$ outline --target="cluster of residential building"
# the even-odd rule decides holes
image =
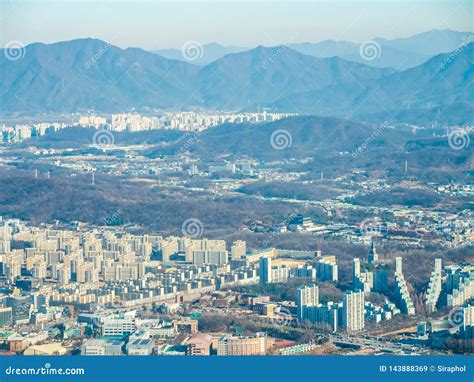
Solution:
[[[474,351],[472,342],[474,339],[474,300],[470,300],[470,301],[452,309],[445,318],[427,321],[418,322],[417,327],[417,334],[419,339],[424,340],[432,340],[436,344],[443,343],[444,339],[449,338],[454,335],[456,338],[467,340],[466,346],[466,350],[470,352]]]
[[[364,264],[364,269],[362,269],[360,258],[354,258],[352,265],[352,285],[354,290],[361,290],[367,293],[372,291],[381,293],[391,297],[396,303],[403,314],[411,315],[415,315],[415,309],[402,272],[402,258],[398,256],[395,260],[395,271],[393,275],[393,285],[389,286],[389,274],[387,264],[379,262],[378,255],[374,242],[372,242],[367,264]]]
[[[80,354],[122,354],[243,355],[266,354],[267,342],[265,333],[199,333],[196,320],[184,318],[181,310],[184,305],[198,302],[200,309],[233,308],[232,314],[255,317],[256,322],[290,325],[308,322],[328,332],[358,332],[364,330],[367,322],[389,320],[399,313],[410,315],[415,313],[402,270],[402,258],[396,258],[393,276],[389,275],[388,267],[379,258],[375,244],[371,246],[367,265],[355,258],[352,265],[352,289],[347,291],[340,302],[320,302],[318,285],[310,283],[322,281],[338,283],[338,265],[335,256],[315,252],[269,249],[254,253],[248,250],[245,240],[234,241],[228,249],[225,241],[172,236],[138,235],[77,225],[74,229],[46,225],[30,226],[18,219],[0,220],[0,327],[4,329],[3,340],[11,351],[29,354],[63,354],[73,351],[65,346],[48,345],[54,337],[66,342],[81,341]],[[426,311],[433,312],[441,306],[453,307],[464,306],[472,300],[474,268],[468,264],[442,267],[441,259],[436,259],[426,295]],[[298,289],[296,301],[272,302],[268,296],[254,295],[244,296],[232,291],[233,287],[255,284],[287,283],[292,278],[306,281],[306,285]],[[137,317],[136,312],[144,307],[173,318],[168,323],[161,319]],[[374,290],[388,297],[384,305],[378,306],[366,300],[366,295]],[[40,340],[36,331],[16,332],[20,329],[39,326],[46,327],[46,337]],[[173,341],[157,341],[164,337]],[[57,322],[64,324],[58,329]]]
[[[353,269],[352,273],[353,281],[353,290],[347,291],[343,298],[342,302],[337,303],[330,301],[322,305],[319,301],[319,289],[317,285],[303,287],[298,289],[296,302],[297,306],[297,316],[300,321],[308,321],[318,325],[323,329],[334,332],[341,328],[347,332],[358,331],[364,329],[366,319],[378,321],[391,319],[393,315],[400,313],[400,310],[392,303],[388,301],[383,307],[377,307],[369,302],[365,302],[365,294],[374,290],[382,292],[388,291],[388,273],[384,267],[374,272],[365,271],[361,273],[360,259],[356,258],[353,261]],[[369,263],[374,264],[378,263],[378,255],[373,243],[369,256]],[[378,280],[374,289],[374,279]],[[409,314],[406,310],[404,313]]]
[[[92,116],[84,116],[79,119],[79,126],[91,126],[97,128],[107,128],[113,131],[123,131],[134,132],[161,129],[173,129],[185,131],[194,131],[198,132],[224,123],[269,122],[290,116],[290,114],[274,113],[269,113],[265,112],[259,113],[223,113],[215,114],[204,112],[177,112],[175,113],[168,112],[155,116],[145,116],[138,114],[113,114],[109,123],[104,117]]]
[[[296,302],[297,306],[297,316],[300,321],[308,321],[319,326],[323,330],[334,332],[338,331],[338,329],[342,329],[347,332],[359,331],[364,329],[365,324],[364,307],[365,303],[363,291],[350,291],[346,292],[341,303],[328,302],[325,304],[319,304],[319,289],[317,285],[312,286],[305,286],[298,289]]]
[[[474,265],[470,264],[462,264],[460,265],[453,265],[445,266],[444,268],[446,275],[445,285],[446,297],[446,306],[450,308],[460,306],[474,298]],[[444,306],[444,301],[441,302]]]
[[[249,252],[244,241],[235,241],[228,251],[226,242],[222,240],[194,239],[187,237],[166,237],[151,235],[133,235],[126,233],[114,233],[96,229],[75,231],[47,226],[39,227],[29,226],[18,219],[0,221],[0,279],[5,286],[16,289],[15,293],[6,293],[1,296],[0,302],[4,309],[0,313],[5,315],[4,323],[14,324],[45,321],[61,312],[58,306],[70,305],[82,309],[110,308],[115,306],[132,307],[146,304],[189,301],[197,296],[238,285],[285,282],[291,277],[327,281],[337,281],[337,264],[334,256],[322,256],[320,252],[308,253],[315,266],[301,261],[291,267],[286,265],[272,266],[272,260],[292,256],[292,252],[271,249],[256,253]]]
[[[373,243],[369,256],[368,264],[371,270],[366,269],[362,270],[360,259],[354,257],[352,269],[352,284],[353,290],[347,291],[342,302],[337,303],[330,301],[322,305],[319,301],[319,292],[318,285],[299,287],[296,301],[297,307],[297,319],[301,321],[308,321],[318,325],[323,329],[334,332],[342,329],[347,332],[363,330],[366,321],[378,322],[392,319],[396,314],[415,315],[415,308],[402,272],[402,257],[395,258],[395,268],[392,278],[393,282],[389,285],[389,276],[388,267],[379,263],[377,252]],[[474,267],[470,264],[452,265],[444,267],[444,276],[441,259],[435,259],[435,266],[430,278],[426,293],[425,306],[427,313],[432,313],[443,308],[463,307],[470,312],[470,305],[474,296],[472,282],[474,275]],[[385,295],[386,301],[384,305],[380,306],[364,301],[364,294],[374,291]]]
[[[46,135],[71,126],[91,127],[119,132],[125,131],[130,132],[135,132],[162,129],[173,129],[177,130],[198,132],[225,123],[254,123],[269,122],[290,116],[295,114],[281,113],[233,113],[185,112],[166,112],[159,115],[153,116],[146,116],[135,113],[113,114],[109,117],[93,115],[82,116],[75,122],[48,122],[7,125],[4,124],[0,125],[0,143],[15,143],[35,137]]]
[[[258,254],[259,262],[259,279],[261,284],[277,283],[286,282],[290,276],[310,279],[315,280],[337,282],[338,280],[338,267],[335,256],[331,255],[322,256],[321,251],[316,251],[313,261],[315,262],[315,266],[309,265],[304,266],[300,265],[290,270],[286,265],[276,266],[272,264],[272,258],[276,257],[280,251],[271,249],[271,250]],[[252,257],[250,261],[255,261],[256,257]],[[293,251],[287,251],[291,253]],[[286,251],[281,251],[283,253]]]
[[[446,308],[450,309],[462,306],[471,301],[474,297],[474,267],[471,263],[452,265],[448,265],[443,268],[441,259],[435,259],[435,264],[434,269],[431,274],[426,294],[425,306],[427,313],[432,313],[441,308]]]
[[[0,144],[5,143],[17,143],[37,136],[41,136],[52,133],[70,126],[70,124],[64,123],[32,123],[30,124],[17,124],[13,126],[8,126],[4,124],[0,126]]]

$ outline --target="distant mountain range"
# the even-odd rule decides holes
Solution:
[[[291,102],[292,94],[298,94],[309,91],[321,91],[329,86],[342,86],[342,84],[365,82],[384,77],[392,73],[392,70],[375,68],[352,62],[336,57],[321,59],[302,54],[284,46],[280,47],[270,48],[260,46],[254,49],[240,53],[230,54],[202,68],[199,73],[200,91],[203,106],[227,109],[238,109],[251,105],[265,104],[268,99],[278,100],[283,97]],[[296,110],[298,105],[293,105]]]
[[[201,46],[197,45],[196,55],[187,56],[185,48],[181,49],[164,49],[153,51],[152,52],[169,59],[185,61],[198,65],[203,66],[221,58],[228,54],[241,52],[252,49],[250,48],[231,46],[225,46],[215,43],[209,43]]]
[[[94,39],[81,39],[47,45],[43,44],[32,44],[25,48],[24,57],[18,60],[8,60],[8,54],[0,54],[0,70],[2,82],[1,99],[3,110],[9,112],[29,112],[90,110],[107,111],[126,111],[134,108],[147,107],[160,108],[200,106],[230,109],[237,109],[258,103],[276,102],[279,97],[287,94],[322,89],[327,86],[352,81],[367,81],[391,74],[391,70],[373,68],[336,58],[319,59],[296,52],[286,47],[267,48],[259,47],[249,51],[231,54],[204,67],[165,58],[137,48],[121,49],[106,42]]]
[[[442,108],[455,105],[457,110],[461,111],[457,123],[468,123],[473,120],[472,113],[472,107],[474,100],[474,89],[473,84],[474,68],[473,64],[474,52],[474,43],[470,43],[457,52],[437,55],[424,64],[402,72],[396,72],[382,78],[372,81],[347,83],[342,86],[330,86],[320,90],[305,92],[285,97],[270,105],[265,105],[275,110],[295,111],[306,114],[316,114],[350,117],[382,112],[389,116],[395,113],[412,109],[422,112],[429,111],[436,114],[441,121],[445,116],[439,114]]]
[[[141,105],[150,105],[165,107],[178,103],[188,95],[198,72],[198,67],[180,61],[170,60],[136,48],[121,49],[106,42],[94,39],[81,39],[47,45],[39,43],[29,45],[25,48],[24,57],[13,61],[7,59],[8,54],[0,54],[0,71],[2,83],[1,102],[3,110],[29,112],[58,111],[72,111],[80,109],[111,110],[126,110]]]
[[[375,48],[374,55],[365,58],[359,53],[364,44],[346,41],[327,40],[316,43],[309,42],[288,44],[287,47],[304,54],[319,58],[337,57],[371,66],[383,68],[391,68],[397,70],[403,70],[420,65],[435,55],[452,51],[467,42],[474,42],[474,35],[470,32],[461,32],[449,30],[432,30],[405,38],[390,39],[376,38],[371,40]],[[198,56],[189,61],[180,49],[171,49],[157,50],[153,52],[167,58],[186,61],[199,65],[206,65],[229,54],[250,50],[250,47],[223,46],[216,43],[202,45]]]
[[[337,57],[317,58],[294,50],[287,46],[269,48],[260,46],[253,49],[229,54],[202,67],[186,62],[167,58],[136,48],[121,49],[101,40],[82,39],[46,45],[38,43],[27,46],[20,59],[9,59],[8,52],[0,51],[0,70],[1,82],[0,99],[3,114],[29,114],[49,112],[71,112],[88,110],[102,112],[123,112],[148,108],[169,108],[180,109],[199,107],[221,110],[256,110],[267,108],[271,110],[368,119],[410,118],[410,111],[418,110],[425,120],[445,120],[442,110],[455,109],[456,113],[449,115],[451,123],[464,123],[472,120],[472,106],[473,44],[460,43],[453,52],[436,55],[420,66],[403,71],[374,67]],[[407,41],[399,42],[400,46],[409,45]]]

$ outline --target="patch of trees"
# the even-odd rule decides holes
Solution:
[[[364,206],[385,206],[402,205],[408,207],[418,206],[425,207],[433,207],[441,201],[441,197],[437,194],[429,190],[417,189],[397,188],[395,189],[378,191],[354,197],[350,199],[350,202],[356,204]]]

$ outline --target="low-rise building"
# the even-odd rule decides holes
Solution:
[[[232,356],[249,355],[266,355],[266,333],[260,332],[253,336],[240,336],[224,335],[219,338],[217,345],[217,355],[228,355]]]
[[[126,350],[128,355],[149,355],[153,354],[155,346],[153,338],[131,338],[126,346]]]
[[[208,334],[201,333],[197,333],[189,338],[185,343],[187,347],[186,350],[186,355],[210,355],[211,351],[212,340],[212,336]]]
[[[119,340],[105,339],[89,339],[84,341],[81,347],[81,355],[122,355],[122,347],[124,346],[124,342]]]
[[[51,344],[34,345],[29,347],[24,351],[23,355],[46,355],[50,356],[65,355],[67,354],[67,349],[60,344],[58,343],[49,343]]]

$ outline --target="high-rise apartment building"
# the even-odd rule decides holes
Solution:
[[[394,294],[396,298],[398,306],[403,313],[409,315],[415,315],[415,310],[413,302],[410,296],[404,276],[402,272],[402,258],[398,256],[395,260],[396,268],[394,278]]]
[[[328,302],[327,304],[320,304],[317,306],[305,306],[303,314],[305,320],[307,320],[312,323],[318,325],[321,329],[332,332],[337,332],[338,328],[341,324],[340,316],[342,315],[342,303],[336,304],[332,302]]]
[[[297,316],[299,320],[305,320],[304,313],[304,307],[311,306],[317,306],[319,303],[319,288],[315,284],[311,286],[305,286],[298,288],[296,297],[297,311]]]
[[[0,327],[11,326],[13,322],[12,308],[10,307],[6,307],[8,308],[0,308]]]
[[[427,291],[426,308],[428,313],[433,313],[436,309],[436,308],[442,288],[442,259],[435,259],[435,266],[433,271],[431,274]]]
[[[272,281],[272,271],[271,273],[272,265],[272,259],[269,257],[261,257],[260,260],[259,274],[260,278],[260,283],[263,284],[271,283]]]
[[[363,272],[361,272],[361,268],[360,259],[354,257],[353,261],[352,274],[352,282],[354,290],[359,289],[365,292],[370,292],[373,287],[373,273],[366,270]]]
[[[373,264],[374,263],[378,261],[378,254],[376,250],[375,244],[372,240],[371,245],[371,247],[370,252],[368,258],[369,263]]]
[[[345,330],[349,332],[362,330],[365,326],[364,309],[365,298],[364,297],[364,292],[360,291],[349,291],[344,295],[343,302],[342,322],[342,326]]]
[[[330,281],[337,282],[338,278],[338,267],[335,256],[320,256],[320,255],[316,257],[316,262],[317,276],[318,280],[325,281]]]
[[[12,315],[13,321],[16,324],[29,322],[31,315],[31,310],[32,304],[28,296],[11,296],[6,299],[6,306],[11,307],[12,311]]]
[[[246,257],[246,242],[241,240],[239,240],[234,242],[231,248],[231,259],[234,260],[238,260]]]

